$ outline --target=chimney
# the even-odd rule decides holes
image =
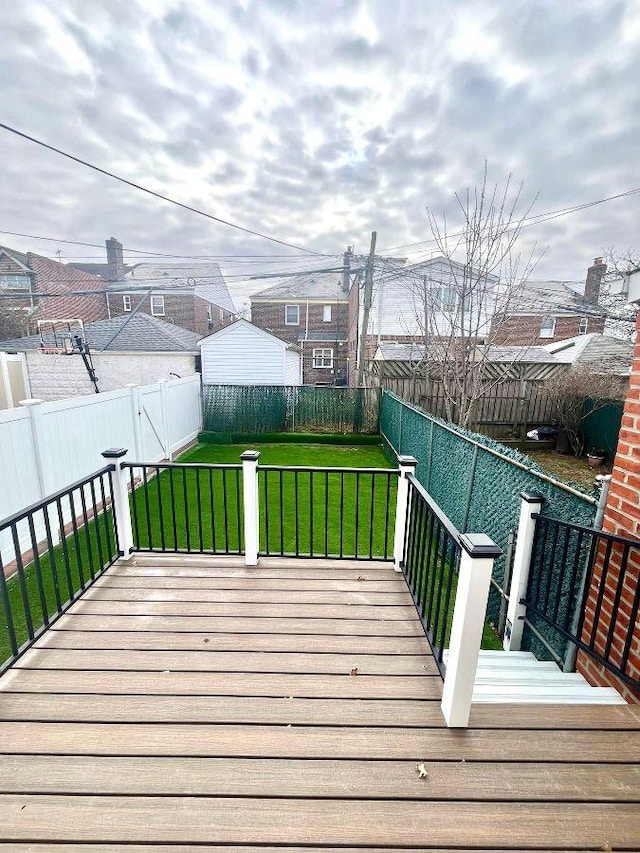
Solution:
[[[346,294],[348,294],[350,290],[350,267],[353,247],[349,245],[343,255],[343,289]]]
[[[107,272],[106,277],[108,281],[118,281],[124,278],[123,248],[121,243],[116,238],[112,237],[105,241],[107,256]]]
[[[595,304],[599,303],[600,291],[603,277],[607,270],[607,264],[603,262],[603,258],[594,258],[593,265],[588,268],[585,285],[584,297],[586,301]]]

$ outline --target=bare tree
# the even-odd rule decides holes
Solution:
[[[593,369],[584,366],[573,368],[549,380],[544,383],[545,390],[554,402],[557,423],[565,432],[572,450],[577,457],[583,455],[585,448],[583,429],[584,422],[591,413],[602,408],[614,400],[622,400],[625,396],[626,382],[624,378],[605,374],[594,373]]]
[[[426,267],[416,264],[405,274],[412,291],[414,310],[413,322],[423,343],[423,358],[415,366],[418,373],[441,384],[447,419],[464,427],[471,423],[476,402],[509,377],[509,352],[501,352],[508,359],[500,371],[487,371],[498,331],[524,296],[527,282],[540,258],[535,258],[535,248],[524,258],[517,249],[524,221],[530,214],[533,204],[522,201],[522,185],[515,188],[510,176],[504,185],[489,184],[486,163],[481,184],[455,197],[462,216],[462,227],[451,233],[445,216],[439,218],[428,209],[429,226],[442,260],[440,265]],[[522,358],[523,349],[510,353],[513,363]],[[502,346],[509,343],[503,327],[499,337]],[[538,334],[532,331],[532,344]]]
[[[600,305],[606,312],[605,333],[624,340],[633,340],[635,333],[636,306],[628,303],[625,297],[616,293],[615,283],[623,278],[626,273],[640,267],[640,252],[632,248],[622,251],[611,246],[606,250],[605,255],[608,268],[600,292]]]

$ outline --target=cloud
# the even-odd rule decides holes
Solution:
[[[430,239],[425,208],[446,213],[452,228],[457,215],[454,194],[478,182],[487,158],[492,180],[524,182],[523,202],[538,196],[535,212],[567,207],[627,190],[636,184],[639,123],[640,30],[631,1],[589,0],[576,4],[531,0],[455,2],[436,8],[409,0],[326,0],[322,4],[296,0],[222,0],[214,5],[206,0],[113,0],[107,4],[77,4],[68,0],[31,0],[27,3],[0,6],[0,30],[6,38],[0,56],[0,113],[4,121],[108,169],[219,216],[313,250],[339,255],[347,242],[365,252],[371,229],[377,229],[380,248]],[[284,254],[284,247],[247,236],[143,195],[5,133],[0,133],[3,185],[0,197],[0,228],[99,243],[113,233],[129,246],[180,254]],[[608,245],[634,245],[640,197],[629,197],[523,231],[523,248],[548,247],[537,274],[557,278],[582,278],[589,261]],[[0,236],[15,248],[54,253],[59,248],[71,258],[74,247]]]

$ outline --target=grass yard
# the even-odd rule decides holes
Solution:
[[[552,451],[536,451],[529,454],[531,459],[536,462],[549,474],[565,482],[576,485],[589,492],[593,489],[595,476],[599,474],[606,474],[611,473],[611,465],[603,465],[595,469],[590,468],[585,458],[562,454]]]

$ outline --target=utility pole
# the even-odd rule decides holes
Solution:
[[[372,301],[374,263],[377,232],[373,231],[371,235],[371,240],[369,256],[366,267],[362,322],[360,330],[358,360],[357,386],[364,386],[366,383],[366,351],[368,327]]]

